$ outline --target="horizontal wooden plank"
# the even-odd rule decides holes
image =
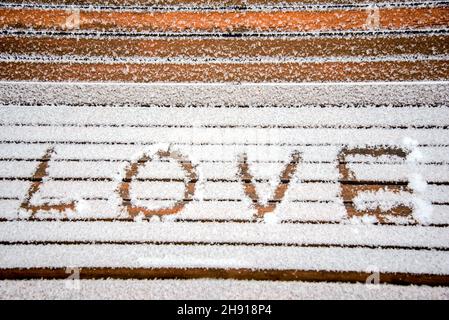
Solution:
[[[353,205],[349,203],[343,204],[334,202],[330,203],[316,202],[280,202],[275,211],[277,221],[284,223],[305,223],[310,224],[349,223],[353,221],[363,223],[357,218],[361,215],[354,210]],[[184,209],[175,216],[162,217],[164,221],[215,222],[242,222],[249,223],[253,220],[254,208],[245,202],[207,201],[191,201],[186,203]],[[60,221],[133,221],[127,214],[122,212],[122,207],[118,205],[117,198],[110,201],[100,200],[84,200],[76,210],[56,211],[51,212],[44,210],[37,212],[31,220]],[[378,223],[371,218],[378,217],[383,219],[388,218],[388,223],[384,220],[383,224],[402,224],[411,225],[415,224],[409,208],[400,207],[394,210],[395,215],[374,211],[369,215],[371,223]],[[29,219],[32,213],[18,213],[22,200],[1,200],[0,205],[0,220],[7,221]],[[449,205],[432,205],[432,212],[427,221],[430,227],[444,227],[449,225]],[[141,200],[142,204],[146,204],[153,208],[173,206],[174,201],[167,201],[155,200],[147,201]],[[348,217],[356,217],[357,219],[348,220]],[[58,199],[57,204],[64,200]]]
[[[241,59],[263,57],[275,57],[279,59],[290,57],[302,58],[309,57],[347,57],[351,56],[368,57],[376,57],[390,55],[449,55],[449,35],[387,36],[382,35],[357,37],[279,38],[265,38],[261,39],[247,38],[219,38],[193,39],[179,38],[157,39],[140,39],[64,37],[44,37],[8,36],[2,35],[0,39],[0,53],[15,55],[73,55],[87,57],[145,57],[232,58],[232,57]]]
[[[372,192],[384,189],[393,194],[403,191],[403,193],[397,194],[395,198],[410,201],[414,195],[406,196],[412,191],[404,186],[386,185],[344,185],[342,190],[339,183],[297,183],[290,180],[288,193],[284,199],[290,201],[298,200],[321,201],[338,201],[341,190],[342,197],[351,199],[361,192]],[[108,199],[117,188],[118,182],[82,181],[48,181],[43,184],[39,193],[41,197],[61,199],[75,198],[99,198]],[[132,188],[135,197],[145,199],[168,199],[175,200],[183,197],[184,184],[182,180],[178,182],[144,181],[132,182]],[[198,182],[204,189],[199,199],[236,200],[245,200],[243,189],[245,183],[239,182],[237,178],[235,182]],[[419,196],[433,202],[449,202],[449,186],[430,185]],[[0,197],[20,197],[24,194],[18,190],[28,189],[29,182],[21,182],[0,181],[0,185],[4,190],[0,190]],[[267,183],[256,183],[256,188],[260,194],[271,195],[274,188]],[[281,198],[274,196],[268,200],[282,200]],[[388,201],[394,201],[394,197]],[[379,201],[383,198],[379,196]]]
[[[103,81],[144,82],[296,82],[369,81],[444,80],[449,79],[449,61],[443,60],[425,60],[423,61],[393,61],[371,62],[342,62],[302,63],[220,63],[210,64],[206,63],[190,64],[163,63],[153,64],[136,64],[118,63],[114,64],[82,63],[10,62],[0,62],[0,80],[35,81]]]
[[[371,106],[355,109],[351,107],[310,107],[281,109],[269,108],[233,108],[219,109],[205,108],[134,108],[130,107],[125,110],[119,108],[111,107],[94,108],[86,107],[46,106],[32,106],[20,107],[12,106],[0,107],[0,113],[1,125],[71,126],[76,128],[85,126],[154,127],[226,127],[230,128],[253,127],[259,128],[268,127],[299,128],[303,127],[320,128],[332,127],[339,128],[369,128],[373,127],[396,128],[428,128],[449,126],[449,108],[445,105],[436,107],[425,107],[412,109],[406,108],[377,107]]]
[[[178,7],[188,7],[192,6],[195,7],[200,6],[223,7],[227,6],[232,7],[265,6],[279,6],[284,7],[306,5],[324,5],[328,4],[337,5],[381,3],[404,3],[408,4],[408,0],[284,0],[280,1],[276,0],[209,0],[206,2],[198,0],[137,0],[9,0],[8,3],[59,5],[91,5],[114,6],[118,6],[122,7],[127,6],[146,6],[150,7],[154,6],[159,7],[171,6]],[[415,2],[422,2],[429,3],[429,1],[419,0]]]
[[[327,145],[309,146],[301,145],[293,146],[257,145],[220,145],[208,144],[200,145],[178,144],[174,143],[170,146],[186,156],[194,155],[192,161],[197,164],[214,162],[219,163],[235,162],[241,154],[246,154],[248,158],[248,163],[285,163],[292,152],[296,150],[301,154],[303,164],[322,163],[332,164],[343,163],[388,164],[402,164],[405,160],[397,156],[380,156],[374,154],[375,150],[383,150],[378,146],[373,146],[365,152],[357,155],[349,155],[344,159],[338,159],[338,155],[344,147],[339,145]],[[42,157],[48,149],[54,148],[55,152],[50,159],[56,162],[93,162],[104,163],[106,167],[113,166],[107,163],[119,163],[125,161],[131,161],[135,155],[143,153],[149,149],[145,146],[139,145],[63,144],[29,144],[25,143],[2,143],[0,150],[0,161],[21,161],[25,162],[34,161],[48,161]],[[444,165],[449,163],[449,147],[439,146],[433,147],[420,145],[417,149],[422,157],[414,160],[416,164],[437,165]],[[153,162],[166,161],[153,158]]]
[[[330,200],[309,200],[305,199],[297,200],[287,197],[287,199],[270,200],[265,206],[273,206],[272,210],[280,220],[323,221],[335,221],[353,217],[366,215],[376,217],[387,216],[388,223],[417,223],[413,219],[418,212],[422,209],[415,206],[415,200],[428,201],[429,196],[408,194],[393,194],[394,188],[376,188],[367,185],[362,191],[358,190],[357,196],[340,199],[336,197]],[[162,215],[164,208],[171,208],[180,203],[182,204],[181,215],[172,217],[178,218],[231,219],[249,219],[254,214],[254,210],[259,204],[246,197],[233,198],[222,195],[215,198],[209,198],[179,201],[183,195],[162,197],[151,195],[133,195],[132,203],[134,207],[152,208],[157,211],[157,215]],[[86,196],[82,194],[67,196],[36,196],[30,203],[35,206],[42,204],[37,217],[51,219],[69,216],[75,219],[87,219],[123,217],[129,218],[128,214],[122,210],[131,205],[128,199],[120,199],[118,194],[109,193],[107,197],[97,196]],[[31,217],[30,212],[19,211],[22,200],[2,200],[11,202],[5,203],[4,210],[9,212],[4,212],[3,218],[18,217],[18,213],[25,218]],[[429,223],[436,224],[446,224],[449,218],[444,212],[445,206],[437,203],[433,205],[434,209],[439,208],[434,215],[429,212]],[[63,204],[69,203],[70,199],[75,199],[75,210],[63,208]],[[56,214],[45,207],[46,203],[55,204],[59,212]],[[379,197],[371,196],[368,191],[381,190]],[[372,209],[357,209],[362,204]],[[21,199],[21,197],[6,197],[2,199]],[[395,219],[394,215],[406,217],[403,219]],[[440,202],[447,204],[447,200]],[[322,191],[319,188],[316,192]],[[343,204],[343,200],[348,201]],[[261,197],[266,195],[262,193]]]
[[[174,245],[114,245],[110,244],[98,245],[0,245],[0,264],[3,269],[28,268],[63,268],[67,266],[85,268],[177,268],[181,269],[190,268],[230,269],[277,270],[343,271],[365,272],[375,265],[380,273],[400,273],[446,275],[449,273],[449,267],[447,263],[449,252],[445,251],[390,249],[344,248],[319,248],[286,246],[282,247],[214,245],[196,245],[192,246]]]
[[[372,9],[362,10],[343,10],[337,9],[325,11],[275,11],[216,12],[212,11],[202,12],[140,12],[86,11],[82,10],[76,13],[77,21],[73,20],[73,12],[59,9],[45,10],[6,8],[0,8],[0,28],[39,29],[47,29],[62,30],[67,29],[96,30],[144,31],[157,32],[179,32],[186,31],[209,32],[257,32],[276,31],[291,32],[345,30],[387,29],[391,30],[447,27],[449,23],[449,7],[432,7],[430,8],[378,8],[378,25],[372,26],[370,20]]]
[[[150,223],[120,222],[36,222],[15,221],[0,223],[0,243],[33,243],[37,242],[64,243],[86,243],[90,242],[101,243],[148,243],[152,242],[161,243],[185,243],[189,244],[198,243],[261,244],[275,245],[286,244],[310,246],[386,247],[403,248],[433,248],[440,249],[449,247],[449,233],[447,228],[438,228],[418,226],[365,225],[343,224],[296,224],[232,223],[202,222]]]
[[[370,272],[327,271],[283,270],[265,270],[222,268],[153,268],[149,269],[141,268],[79,268],[80,279],[103,279],[107,278],[112,279],[199,279],[203,278],[212,279],[259,280],[255,282],[267,280],[276,281],[293,281],[314,282],[319,281],[332,283],[333,282],[365,282],[374,273]],[[405,285],[446,286],[448,283],[448,276],[445,275],[398,273],[383,272],[379,274],[379,280],[383,283]],[[33,268],[19,269],[6,269],[0,271],[0,279],[67,279],[68,275],[71,271],[66,268]]]
[[[285,281],[295,281],[292,283],[304,283],[325,282],[332,284],[334,282],[366,282],[368,278],[373,276],[373,272],[347,272],[288,270],[262,270],[236,269],[228,268],[224,269],[214,268],[190,268],[186,269],[170,268],[153,268],[149,269],[139,268],[79,268],[80,279],[178,279],[223,279],[246,280],[259,280],[252,283],[260,283],[260,281],[276,281],[276,283],[282,283]],[[428,286],[438,286],[444,289],[448,282],[448,277],[445,275],[423,275],[404,273],[394,273],[384,272],[379,275],[379,279],[382,284],[412,285],[424,285],[428,292]],[[67,279],[68,275],[72,269],[62,268],[28,268],[26,269],[13,269],[1,270],[0,275],[1,279]]]
[[[35,104],[46,105],[50,104],[71,105],[123,105],[148,106],[157,105],[179,107],[185,106],[218,107],[240,106],[289,107],[308,105],[329,105],[336,106],[341,105],[359,107],[366,105],[386,105],[396,107],[427,104],[449,104],[449,81],[439,81],[421,82],[417,81],[405,82],[388,82],[324,83],[281,83],[271,84],[247,83],[237,84],[203,83],[199,84],[171,83],[96,83],[85,82],[77,83],[0,81],[0,103],[5,104]]]
[[[158,144],[162,146],[173,143],[199,144],[253,144],[262,145],[266,144],[283,145],[310,144],[316,145],[329,144],[356,146],[360,147],[378,145],[404,146],[404,139],[416,140],[418,144],[435,146],[444,145],[449,145],[449,137],[445,134],[448,130],[442,129],[400,129],[396,130],[386,129],[367,129],[363,130],[353,129],[286,129],[272,128],[268,129],[250,128],[132,128],[84,127],[75,129],[68,127],[39,127],[35,126],[17,127],[2,126],[0,130],[0,141],[43,141],[50,143],[61,141],[67,141],[85,143],[109,143]]]
[[[186,203],[185,209],[181,211],[178,216],[170,216],[168,219],[196,221],[221,221],[250,222],[253,217],[254,210],[243,202],[226,202],[222,201],[200,202],[194,201]],[[55,212],[43,211],[35,213],[35,218],[39,220],[50,220],[69,219],[74,221],[89,220],[87,221],[104,220],[132,221],[128,215],[123,213],[118,205],[117,200],[112,202],[95,200],[87,200],[83,202],[85,206],[85,210],[68,210],[61,212]],[[282,217],[278,219],[281,221],[310,222],[341,222],[343,217],[347,217],[345,207],[335,204],[309,203],[291,203],[282,208]],[[2,200],[0,202],[1,212],[0,210],[1,219],[7,220],[28,219],[31,213],[19,214],[19,210],[22,201],[14,200]],[[447,207],[440,208],[436,206],[435,213],[432,217],[432,224],[437,225],[445,225],[449,224],[449,218],[445,211]],[[151,201],[151,208],[173,206],[173,201],[154,201]]]
[[[304,164],[300,163],[292,179],[299,184],[301,180],[308,182],[315,181],[342,182],[375,182],[406,183],[412,174],[421,174],[427,182],[449,182],[449,177],[447,173],[449,165],[413,165],[406,163],[399,164],[353,163],[347,165],[354,172],[355,176],[349,179],[343,176],[344,165],[338,166],[334,163],[311,163]],[[49,162],[48,176],[53,179],[64,180],[93,180],[104,181],[108,184],[121,181],[129,162],[106,162]],[[184,181],[186,174],[177,162],[150,162],[139,168],[139,174],[135,177],[141,180],[171,180]],[[235,161],[228,163],[218,163],[210,162],[198,164],[196,169],[199,173],[199,179],[222,182],[231,181],[239,181],[240,177],[238,171],[239,162]],[[39,162],[28,162],[0,161],[0,178],[7,180],[15,178],[25,180],[35,180],[35,172]],[[253,163],[249,165],[254,178],[263,181],[276,179],[287,166],[287,163],[279,163]]]
[[[369,285],[362,283],[339,283],[319,282],[281,281],[222,280],[218,279],[183,279],[147,280],[143,279],[125,280],[115,279],[103,280],[83,280],[72,283],[65,280],[4,280],[0,282],[0,295],[4,299],[26,300],[51,299],[88,299],[92,300],[105,299],[137,299],[141,300],[152,299],[158,300],[167,299],[178,299],[182,300],[197,299],[211,299],[220,300],[225,299],[256,300],[285,299],[360,299],[379,300],[410,299],[422,300],[429,299],[448,300],[449,292],[448,287],[432,286],[409,286],[385,284]],[[82,290],[72,290],[78,287]]]

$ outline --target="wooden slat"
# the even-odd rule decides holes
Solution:
[[[267,206],[282,207],[281,210],[274,211],[278,214],[287,217],[278,219],[284,224],[320,224],[351,223],[352,219],[366,217],[377,219],[372,224],[377,226],[388,225],[396,225],[400,222],[404,226],[418,226],[422,225],[413,218],[413,209],[406,205],[398,205],[387,211],[378,208],[363,211],[356,208],[353,203],[346,203],[342,206],[333,204],[323,204],[315,209],[306,201],[301,204],[311,209],[300,209],[301,203],[293,203],[297,206],[290,205],[290,210],[286,210],[286,206],[280,206],[279,202],[268,202]],[[158,216],[171,215],[180,212],[179,207],[183,208],[182,213],[179,217],[170,218],[173,223],[189,222],[194,223],[232,222],[253,223],[261,223],[261,219],[248,217],[253,213],[253,209],[245,205],[235,205],[236,202],[214,201],[199,201],[197,206],[193,202],[173,201],[165,201],[178,204],[176,208],[167,206],[152,210],[152,214]],[[16,201],[13,209],[8,212],[8,216],[2,215],[0,222],[6,222],[15,220],[24,221],[36,221],[59,222],[63,221],[74,222],[95,222],[99,221],[114,222],[134,222],[134,218],[130,217],[118,216],[113,210],[124,210],[131,205],[129,200],[124,200],[121,207],[114,207],[104,202],[103,210],[91,209],[91,215],[78,213],[77,211],[67,210],[71,203],[59,201],[64,204],[56,205],[44,204],[37,206],[30,206],[30,212],[35,207],[40,209],[34,210],[34,216],[16,215],[20,204]],[[435,220],[429,219],[428,228],[443,228],[449,226],[449,218],[443,214]],[[219,204],[228,204],[228,214],[223,214],[224,209]],[[448,206],[433,205],[434,208],[441,208],[441,211],[447,210]],[[146,201],[154,207],[158,202],[154,200]],[[97,203],[101,201],[91,201],[83,200],[87,204]],[[151,217],[143,217],[142,221],[150,221]],[[233,210],[237,212],[234,218],[230,214]],[[48,200],[56,201],[60,199],[53,198]],[[308,217],[300,216],[307,213]],[[201,204],[208,204],[208,206],[201,206]],[[191,214],[195,210],[195,217]],[[184,206],[189,205],[189,210]]]
[[[0,62],[0,79],[5,80],[65,81],[112,81],[135,82],[270,82],[353,81],[373,81],[382,80],[386,81],[429,80],[442,80],[449,79],[449,61],[431,61],[357,62],[292,63],[256,63],[252,64],[240,63],[222,63],[210,64],[206,63],[192,64],[161,63],[155,64],[105,64],[18,62]]]
[[[304,58],[309,57],[364,57],[390,55],[449,55],[449,35],[391,36],[379,36],[339,38],[292,38],[288,39],[276,38],[256,38],[194,39],[177,38],[171,39],[158,39],[74,38],[0,36],[0,53],[27,55],[35,54],[44,55],[74,55],[86,57],[184,57],[188,58],[201,57],[220,58],[275,57],[279,58],[288,57]]]
[[[124,270],[169,270],[176,269],[185,271],[200,269],[202,278],[208,274],[206,270],[227,269],[253,270],[244,276],[256,278],[257,272],[271,270],[280,274],[286,271],[290,280],[300,280],[292,277],[291,271],[302,272],[300,271],[330,272],[335,275],[347,272],[353,272],[365,275],[373,265],[378,265],[378,271],[382,274],[411,274],[421,279],[435,276],[437,282],[444,285],[447,280],[447,267],[444,263],[448,255],[447,251],[377,249],[363,248],[332,248],[320,247],[268,246],[196,245],[192,246],[188,245],[113,244],[47,245],[1,245],[3,266],[2,274],[11,271],[18,273],[22,267],[25,274],[29,270],[37,269],[41,272],[50,268],[61,269],[69,265],[86,269],[105,269],[117,268],[122,275]]]
[[[335,183],[319,182],[310,182],[306,181],[299,183],[285,180],[280,183],[283,188],[288,188],[287,184],[296,192],[288,197],[289,201],[338,201],[341,197],[347,201],[351,201],[357,194],[364,192],[373,192],[381,190],[395,194],[401,191],[412,194],[413,192],[405,183],[397,184],[390,182],[379,184],[369,181],[359,181],[354,179],[350,181],[340,181]],[[45,181],[43,186],[47,191],[42,193],[45,198],[63,198],[66,189],[81,192],[80,188],[85,187],[83,194],[87,198],[101,198],[106,199],[109,192],[114,190],[118,182],[111,179],[69,178],[65,179],[50,177],[51,181]],[[139,179],[132,180],[138,190],[144,193],[139,196],[146,199],[166,198],[170,200],[175,200],[182,197],[182,179]],[[203,199],[232,200],[236,201],[244,200],[240,191],[249,187],[253,182],[246,180],[241,181],[238,178],[230,182],[214,181],[202,182],[212,189],[207,191]],[[449,189],[446,185],[433,185],[428,193],[421,194],[425,198],[435,202],[449,202],[449,195],[445,196],[444,192]],[[42,183],[42,178],[36,178],[40,171],[31,179],[2,179],[1,186],[5,187],[9,185],[21,190],[29,186],[29,182]],[[22,197],[22,192],[7,191],[1,193],[0,197]],[[216,195],[219,191],[214,191],[214,187],[220,190],[228,188],[234,191],[222,196]],[[269,200],[279,202],[285,198],[280,195],[274,195]],[[256,198],[256,191],[250,190],[246,196],[251,199]],[[158,195],[157,192],[166,192],[171,188],[175,189],[168,195]],[[255,179],[253,183],[271,182],[267,179]],[[321,189],[323,195],[314,195],[312,190]],[[194,181],[187,184],[192,187],[199,182]],[[123,182],[130,183],[131,179],[122,179]],[[147,188],[147,195],[143,192]],[[125,199],[129,201],[128,195]],[[189,201],[190,197],[184,199]]]
[[[117,0],[7,0],[11,3],[43,4],[74,5],[102,5],[125,6],[155,6],[159,7],[182,6],[211,6],[228,7],[267,6],[288,6],[311,5],[317,4],[322,5],[328,4],[337,5],[359,4],[382,3],[395,3],[410,2],[406,0],[281,0],[209,0],[205,3],[200,0]],[[429,1],[419,0],[414,2],[420,1],[428,3]]]
[[[375,286],[362,283],[303,282],[258,281],[207,279],[161,280],[147,280],[143,279],[127,280],[116,279],[112,280],[88,280],[80,282],[76,281],[52,280],[37,280],[12,280],[0,282],[0,288],[4,299],[26,300],[55,299],[87,299],[94,300],[113,299],[160,300],[164,299],[177,300],[188,300],[194,298],[200,300],[262,300],[283,299],[288,300],[333,299],[342,300],[346,299],[397,300],[409,299],[414,300],[447,300],[449,296],[449,291],[448,287],[409,286],[382,284]],[[68,272],[73,274],[74,270],[67,270]],[[82,290],[73,290],[78,288]]]
[[[371,28],[367,21],[371,13],[370,10],[336,10],[326,11],[283,11],[253,12],[249,11],[241,12],[142,12],[80,11],[79,16],[79,24],[76,28],[82,30],[88,30],[111,31],[116,30],[132,32],[136,31],[163,32],[178,32],[187,31],[210,32],[265,32],[269,31],[300,32],[340,30],[366,30]],[[379,9],[379,24],[376,28],[393,30],[447,27],[449,23],[449,7],[436,7],[434,8],[412,8]],[[62,10],[47,10],[0,8],[0,28],[43,29],[63,30],[67,28],[68,18],[72,16],[73,12]]]
[[[447,227],[378,225],[363,225],[328,223],[287,223],[275,224],[227,222],[185,222],[179,221],[175,223],[140,223],[121,221],[94,221],[90,222],[72,221],[12,221],[0,223],[0,244],[24,244],[28,243],[39,244],[49,243],[56,244],[87,244],[91,243],[104,244],[182,244],[188,245],[195,244],[260,245],[277,246],[288,245],[292,246],[366,248],[428,250],[449,251],[449,232]],[[410,229],[416,236],[410,238]]]
[[[121,279],[197,279],[201,278],[224,279],[253,280],[292,281],[313,281],[336,282],[365,282],[372,273],[364,272],[343,272],[321,271],[291,270],[260,270],[244,269],[222,268],[190,268],[186,269],[170,268],[154,268],[150,269],[140,268],[79,268],[80,279],[102,279],[106,278]],[[379,278],[381,283],[408,285],[412,284],[416,285],[445,286],[449,285],[449,276],[445,275],[419,275],[407,273],[389,273],[381,272]],[[0,269],[0,280],[13,279],[39,279],[43,278],[60,279],[68,279],[67,269],[63,268],[28,268],[24,269]]]
[[[169,128],[173,127],[188,128],[196,127],[217,128],[317,128],[334,128],[338,129],[349,128],[363,129],[368,128],[382,128],[396,130],[409,127],[424,129],[449,127],[449,119],[438,116],[447,111],[447,106],[443,105],[419,107],[409,110],[414,107],[392,108],[385,106],[367,106],[358,108],[344,107],[333,107],[319,108],[315,106],[296,108],[241,108],[237,106],[229,108],[206,108],[190,107],[166,108],[163,113],[160,106],[145,108],[129,106],[125,109],[112,106],[95,107],[89,106],[80,106],[75,108],[71,106],[0,106],[0,116],[3,120],[2,126],[35,126],[74,127],[79,128],[88,126],[107,127],[142,127]],[[360,153],[376,156],[375,151],[382,153],[382,149],[371,148],[367,150],[356,150]],[[398,152],[393,155],[403,158],[404,153]],[[247,117],[244,123],[241,122],[243,116]],[[50,112],[52,117],[47,117]],[[78,116],[83,113],[83,117]]]
[[[62,174],[58,177],[65,177],[68,175],[61,172],[64,165],[69,165],[76,168],[85,168],[81,172],[85,170],[90,174],[91,166],[96,163],[102,164],[103,171],[96,171],[98,176],[104,176],[109,169],[125,161],[130,161],[133,154],[143,153],[145,146],[133,145],[112,145],[51,144],[3,143],[0,149],[0,160],[3,167],[6,161],[18,161],[22,162],[20,173],[26,175],[23,171],[30,172],[26,163],[36,163],[42,160],[43,153],[50,147],[55,147],[56,153],[52,158],[52,174]],[[270,146],[255,146],[187,145],[172,144],[172,147],[184,154],[195,154],[197,162],[204,166],[210,166],[212,162],[218,165],[224,165],[235,162],[237,155],[245,152],[251,155],[249,163],[259,165],[264,164],[269,165],[284,162],[284,156],[289,154],[294,149],[302,153],[303,159],[303,165],[328,165],[337,164],[337,155],[344,146],[286,146],[282,147]],[[426,155],[425,159],[421,159],[416,162],[417,166],[426,165],[449,165],[449,148],[441,146],[431,147],[420,146],[419,150]],[[376,158],[366,153],[357,158],[348,156],[342,163],[351,164],[364,164],[377,166],[381,164],[390,165],[400,165],[404,163],[399,159],[388,159]],[[211,174],[210,178],[219,176]],[[163,160],[159,162],[167,162]]]
[[[357,83],[332,83],[324,85],[320,83],[294,83],[270,85],[264,84],[232,84],[228,83],[218,84],[173,84],[135,83],[122,91],[123,84],[117,83],[94,83],[90,82],[80,83],[36,82],[16,82],[0,82],[0,102],[4,105],[60,105],[100,107],[107,105],[120,107],[133,106],[142,107],[171,106],[177,110],[185,106],[202,108],[206,107],[221,108],[238,107],[259,107],[263,106],[271,108],[300,108],[304,106],[327,106],[351,108],[363,108],[363,106],[385,106],[414,109],[424,106],[449,105],[449,93],[446,82],[397,82]],[[122,142],[122,138],[116,140]],[[152,138],[146,141],[151,142]]]

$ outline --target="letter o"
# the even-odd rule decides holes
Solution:
[[[130,184],[132,179],[138,172],[139,168],[147,163],[147,162],[152,160],[151,157],[145,154],[139,159],[131,163],[126,169],[124,178],[119,186],[118,191],[122,201],[122,205],[124,206],[131,217],[134,217],[142,213],[144,216],[149,217],[155,215],[159,216],[176,214],[182,210],[186,204],[186,200],[188,201],[192,200],[196,188],[197,174],[195,168],[187,157],[185,157],[181,154],[175,151],[165,151],[159,150],[156,154],[161,158],[172,159],[178,161],[189,180],[184,182],[185,187],[184,192],[184,198],[168,208],[154,209],[150,209],[140,206],[134,206],[126,200],[130,198]]]

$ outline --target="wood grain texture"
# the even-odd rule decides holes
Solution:
[[[343,272],[321,271],[295,270],[267,270],[206,268],[154,268],[150,269],[140,268],[80,268],[79,273],[81,279],[100,279],[104,278],[123,279],[196,279],[201,278],[224,279],[251,280],[292,281],[358,282],[365,282],[372,273],[362,272]],[[449,276],[445,275],[421,275],[405,273],[380,273],[379,276],[380,283],[385,283],[407,285],[413,284],[418,285],[445,286],[449,285]],[[28,268],[26,269],[0,269],[0,279],[36,279],[40,278],[65,279],[69,276],[65,269],[59,268]]]
[[[103,11],[81,11],[77,14],[79,18],[79,22],[75,27],[70,20],[74,13],[70,11],[53,9],[52,10],[0,8],[0,28],[38,29],[63,30],[70,29],[106,31],[153,32],[266,32],[274,31],[291,32],[362,30],[373,29],[368,19],[371,14],[371,10],[345,10],[311,11],[269,11],[219,12],[215,11],[193,12],[125,12]],[[379,19],[377,29],[401,30],[414,28],[419,29],[445,27],[449,26],[449,7],[436,7],[434,8],[409,8],[379,9]]]
[[[180,6],[197,6],[201,5],[225,7],[232,7],[263,6],[283,6],[316,5],[314,4],[323,5],[329,4],[336,5],[361,4],[380,3],[394,3],[409,2],[405,0],[209,0],[205,1],[197,0],[7,0],[11,3],[41,4],[76,5],[102,5],[125,6]]]
[[[87,57],[173,57],[196,58],[206,57],[215,58],[241,58],[274,57],[278,58],[289,57],[303,58],[312,57],[367,57],[389,55],[449,55],[449,35],[388,36],[378,35],[361,37],[333,38],[328,37],[306,38],[220,38],[191,39],[179,38],[155,39],[85,38],[51,37],[0,36],[0,53],[25,55],[30,54],[65,56],[69,55]]]
[[[4,80],[59,81],[110,81],[133,82],[292,82],[367,81],[381,80],[385,81],[436,80],[444,80],[449,78],[449,61],[408,61],[390,62],[350,62],[342,63],[338,62],[318,63],[256,63],[252,64],[240,63],[222,63],[210,64],[206,63],[190,64],[161,63],[153,64],[129,64],[119,63],[115,64],[95,63],[90,64],[76,63],[8,62],[0,62],[0,79]]]

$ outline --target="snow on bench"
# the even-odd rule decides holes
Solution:
[[[95,277],[115,271],[119,277],[133,277],[144,270],[154,277],[181,276],[183,268],[206,275],[217,269],[227,270],[230,278],[233,270],[269,270],[265,276],[245,271],[246,277],[267,278],[281,275],[287,279],[332,279],[336,272],[343,272],[351,281],[361,281],[373,265],[392,283],[447,283],[449,182],[448,106],[447,83],[392,84],[384,100],[406,100],[408,96],[401,96],[403,89],[413,92],[421,91],[419,104],[377,104],[375,96],[364,95],[384,84],[354,84],[350,104],[334,105],[309,103],[307,91],[326,91],[321,100],[341,99],[339,89],[348,90],[346,86],[298,85],[283,88],[298,98],[293,105],[280,99],[275,106],[254,105],[253,91],[261,94],[282,89],[271,85],[249,86],[226,105],[214,103],[215,97],[242,87],[204,85],[202,105],[189,105],[190,85],[178,86],[176,107],[161,105],[159,100],[164,94],[164,85],[128,86],[135,91],[125,98],[117,91],[118,104],[111,103],[112,85],[47,84],[44,97],[28,93],[0,106],[0,139],[3,146],[0,151],[1,265],[3,278],[32,277],[53,269],[52,277],[60,277],[64,266],[83,267],[86,277]],[[87,107],[84,94],[77,97],[52,95],[60,90],[70,91],[72,87],[92,94]],[[18,91],[34,87],[33,83],[2,83],[3,88]],[[142,97],[139,92],[146,92],[145,101],[134,102]],[[12,92],[3,90],[1,101]],[[47,99],[45,104],[37,103],[46,96],[55,97]],[[312,274],[313,269],[324,273]]]
[[[280,280],[366,282],[374,279],[393,284],[449,285],[449,58],[448,6],[447,2],[395,1],[290,0],[282,3],[270,0],[230,1],[163,0],[158,2],[143,0],[41,0],[25,1],[11,0],[0,3],[0,262],[0,296],[11,296],[10,286],[23,287],[24,283],[15,280],[35,278],[66,279],[74,269],[82,279],[122,278],[143,279],[158,288],[170,287],[170,282],[147,279],[234,278],[205,282],[224,291],[227,282],[231,287],[256,288],[255,284],[241,280],[266,280],[271,292],[311,287],[298,281],[292,287]],[[421,291],[407,287],[410,294],[429,293],[443,298],[448,290],[420,286]],[[361,290],[357,284],[314,286],[318,290]],[[121,288],[122,280],[92,282],[92,289],[102,286]],[[27,282],[39,290],[58,283]],[[199,281],[189,284],[193,291],[204,285]]]

